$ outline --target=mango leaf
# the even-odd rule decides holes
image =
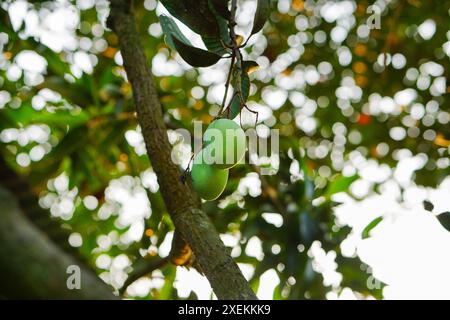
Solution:
[[[176,273],[176,267],[174,266],[169,266],[163,269],[164,278],[164,282],[165,281],[163,286],[159,292],[159,297],[157,298],[164,300],[168,300],[173,298],[173,293],[174,289],[173,282],[175,281]]]
[[[81,107],[85,108],[93,104],[93,100],[91,95],[87,88],[79,83],[70,83],[62,77],[58,76],[48,76],[43,83],[38,86],[38,88],[47,88],[58,93],[66,100],[71,103]]]
[[[164,6],[174,17],[178,19],[186,25],[192,30],[202,36],[220,37],[219,27],[215,17],[211,10],[210,11],[208,0],[161,0],[161,2]]]
[[[44,160],[55,161],[60,161],[64,157],[70,155],[75,152],[80,148],[84,148],[82,147],[85,146],[88,139],[87,133],[89,128],[85,125],[81,125],[70,130],[61,140],[44,158]]]
[[[383,219],[383,217],[378,217],[375,219],[366,226],[362,232],[362,239],[366,239],[370,237],[370,231],[376,227]]]
[[[348,190],[349,186],[356,180],[358,179],[358,175],[354,175],[349,177],[341,176],[340,176],[334,179],[329,185],[324,195],[328,198],[333,195],[340,192],[344,192]]]
[[[242,64],[242,69],[248,74],[250,74],[258,70],[259,68],[259,66],[257,62],[253,61],[243,61]]]
[[[213,37],[209,36],[203,36],[202,39],[209,51],[212,51],[218,54],[223,55],[227,53],[227,49],[223,46],[222,42],[225,43],[230,43],[231,39],[229,35],[228,25],[228,21],[221,16],[212,6],[211,9],[215,17],[219,27],[220,37],[214,36]]]
[[[203,37],[202,39],[206,47],[209,51],[213,52],[222,56],[227,53],[227,51],[222,44],[220,40],[220,39],[213,37]]]
[[[423,200],[424,209],[428,211],[432,212],[434,208],[434,206],[430,201],[426,200],[424,202]]]
[[[250,85],[250,80],[248,75],[260,66],[254,61],[242,61],[241,87],[242,96],[245,103],[249,97]],[[230,116],[229,114],[230,120],[234,118],[239,114],[241,107],[241,100],[239,96],[235,96],[230,106]]]
[[[210,0],[210,2],[213,7],[218,14],[220,14],[221,17],[227,20],[229,20],[231,16],[230,11],[228,7],[229,0]]]
[[[213,65],[218,62],[221,56],[211,52],[201,49],[188,45],[174,37],[173,36],[173,41],[176,49],[182,58],[189,64],[194,67],[207,67]]]
[[[164,15],[160,15],[162,16],[159,16],[161,26],[163,31],[166,36],[166,41],[169,46],[173,49],[176,49],[175,45],[173,41],[173,37],[176,37],[183,42],[190,45],[190,41],[186,38],[177,25],[174,20]]]
[[[242,104],[241,97],[241,96],[237,95],[235,95],[232,100],[230,106],[230,110],[228,116],[229,119],[234,119],[240,112]],[[250,86],[250,80],[248,75],[246,72],[242,71],[241,76],[241,92],[242,97],[244,100],[244,102],[246,102],[249,96]]]
[[[257,7],[254,20],[252,31],[251,33],[252,35],[258,33],[264,26],[269,17],[270,11],[270,0],[258,0],[257,3]]]
[[[283,284],[281,283],[279,283],[275,288],[273,291],[272,301],[273,300],[283,300],[282,290],[283,288]],[[257,292],[257,290],[254,291]]]
[[[63,61],[60,55],[47,47],[42,45],[40,45],[36,48],[38,48],[37,52],[43,56],[47,60],[48,66],[48,70],[57,75],[62,76],[67,73],[70,73],[70,69],[69,64]]]
[[[181,57],[189,64],[195,67],[206,67],[215,64],[220,58],[220,56],[214,53],[201,49],[192,46],[190,42],[183,34],[176,24],[174,20],[164,15],[160,15],[160,20],[162,28],[166,36],[166,41],[169,46],[174,49],[177,50]]]
[[[42,123],[57,127],[76,126],[82,125],[90,119],[90,115],[86,111],[82,110],[75,112],[65,109],[56,109],[53,113],[46,110],[42,110],[38,111],[33,108],[30,103],[24,103],[19,109],[5,109],[3,113],[5,120],[13,126],[17,126],[19,124],[22,126],[26,126],[35,123]]]
[[[437,217],[438,220],[444,228],[448,231],[450,231],[450,212],[446,212],[439,214]]]

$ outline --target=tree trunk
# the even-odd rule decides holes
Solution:
[[[12,299],[118,299],[113,294],[111,289],[96,275],[79,261],[67,254],[48,239],[47,235],[37,228],[26,218],[13,195],[0,184],[0,296]],[[66,282],[73,273],[68,273],[68,266],[77,266],[80,271],[80,289],[69,289]]]
[[[219,299],[256,299],[255,295],[236,264],[228,253],[215,228],[207,216],[201,209],[201,205],[196,194],[192,190],[188,184],[184,184],[181,180],[181,173],[177,165],[171,161],[171,146],[168,140],[167,131],[157,93],[152,81],[149,64],[140,41],[132,6],[132,1],[120,0],[112,0],[108,24],[118,36],[120,48],[128,78],[131,83],[140,126],[141,126],[149,158],[156,174],[165,203],[176,229],[192,248],[198,263],[200,267],[208,279],[215,293]]]

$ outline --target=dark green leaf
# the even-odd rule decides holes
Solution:
[[[438,220],[444,228],[448,231],[450,231],[450,212],[446,212],[439,214],[437,217]]]
[[[177,25],[173,19],[164,15],[162,15],[159,17],[161,25],[163,31],[166,36],[166,41],[169,46],[173,49],[176,49],[175,45],[173,41],[173,37],[176,37],[183,42],[190,45],[190,41],[186,38]]]
[[[219,39],[215,37],[203,37],[202,39],[206,47],[209,51],[213,52],[222,56],[228,52],[226,50]]]
[[[219,27],[212,11],[210,10],[208,0],[186,0],[182,1],[176,0],[161,0],[161,2],[168,11],[175,17],[185,24],[192,30],[202,36],[213,36],[220,37]]]
[[[220,13],[211,5],[211,10],[215,17],[218,24],[219,28],[220,37],[214,36],[213,37],[209,36],[203,36],[202,39],[209,51],[212,51],[218,54],[223,55],[227,53],[227,49],[224,47],[223,43],[230,43],[231,41],[229,33],[228,24],[228,20],[222,17]]]
[[[50,89],[60,94],[65,99],[71,103],[79,106],[85,108],[92,104],[93,102],[92,96],[85,86],[79,83],[70,83],[62,77],[56,76],[48,76],[42,84],[42,88],[43,87]]]
[[[248,75],[246,72],[242,72],[241,77],[241,95],[242,96],[236,95],[233,98],[230,106],[229,119],[234,119],[240,112],[242,104],[246,102],[249,96],[250,86],[250,80]],[[241,96],[244,101],[242,102],[241,100]]]
[[[210,0],[211,3],[216,12],[220,14],[221,17],[227,20],[229,20],[231,15],[230,16],[230,11],[228,7],[229,0]]]
[[[257,62],[253,61],[243,61],[242,64],[242,69],[248,74],[250,74],[255,71],[259,69],[259,66]]]
[[[362,239],[366,239],[370,237],[370,231],[376,227],[383,219],[383,217],[378,217],[375,219],[366,226],[362,232]]]
[[[194,67],[207,67],[213,65],[218,62],[221,57],[214,53],[188,45],[179,40],[175,37],[173,37],[173,42],[177,51],[178,51],[181,57],[189,64]]]
[[[254,34],[260,31],[264,26],[269,17],[270,11],[270,0],[258,0],[257,3],[257,9],[255,15],[253,26],[251,34]]]
[[[190,42],[183,34],[176,24],[173,19],[163,15],[160,15],[160,20],[162,28],[166,36],[166,41],[170,47],[177,50],[181,57],[189,64],[195,67],[203,67],[210,66],[216,63],[221,57],[215,53],[209,52],[205,50],[197,48],[192,46]]]
[[[434,206],[430,201],[425,200],[424,202],[423,200],[424,209],[431,212],[432,210],[433,212]]]

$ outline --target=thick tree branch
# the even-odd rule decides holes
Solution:
[[[47,210],[43,209],[39,204],[39,199],[28,182],[25,178],[17,174],[14,170],[9,167],[4,158],[0,155],[0,179],[2,186],[14,195],[22,211],[28,220],[36,227],[46,234],[50,239],[54,243],[65,252],[84,263],[86,262],[85,258],[81,256],[77,248],[70,246],[67,240],[71,234],[71,230],[63,229],[60,222],[52,218]]]
[[[0,270],[1,277],[0,286],[0,292],[8,298],[25,299],[118,299],[113,294],[111,289],[96,275],[82,263],[64,252],[49,239],[45,233],[35,227],[24,215],[15,198],[7,189],[0,185]],[[80,272],[81,288],[70,290],[67,285],[68,274],[66,269],[72,265],[79,266]]]
[[[200,203],[197,196],[187,184],[182,183],[180,170],[171,160],[171,146],[168,140],[166,128],[156,90],[153,84],[149,67],[149,63],[144,53],[136,27],[136,23],[132,7],[132,1],[120,0],[112,0],[108,24],[118,36],[120,48],[128,78],[131,83],[140,126],[141,126],[149,157],[158,180],[165,203],[176,229],[192,248],[196,256],[199,265],[208,279],[215,293],[219,299],[256,299],[256,297],[236,264],[228,253],[216,230],[207,216],[200,208]]]

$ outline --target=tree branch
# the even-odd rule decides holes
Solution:
[[[64,252],[58,247],[40,230],[35,227],[24,215],[15,198],[7,189],[0,185],[0,205],[2,209],[0,213],[0,273],[2,277],[0,284],[0,292],[8,298],[19,299],[118,299],[113,294],[111,289],[88,268],[83,263]],[[80,289],[69,290],[67,283],[68,277],[67,268],[72,265],[80,267]]]
[[[219,299],[256,299],[256,297],[236,264],[228,253],[216,230],[207,216],[201,209],[200,201],[189,185],[182,183],[180,170],[171,160],[171,146],[168,140],[167,131],[157,94],[152,80],[148,62],[141,44],[132,7],[132,1],[118,0],[110,0],[111,7],[108,25],[118,36],[120,48],[128,78],[131,83],[140,126],[141,126],[149,158],[156,174],[165,203],[176,229],[192,248],[196,256],[199,265],[208,279],[215,293]]]
[[[149,258],[141,258],[133,264],[134,271],[129,274],[127,279],[122,287],[119,291],[119,295],[123,295],[128,287],[137,280],[146,275],[151,274],[154,270],[159,269],[166,265],[169,261],[168,257],[164,258],[158,257],[153,257]]]
[[[67,240],[71,234],[71,230],[63,229],[60,222],[51,217],[48,211],[40,207],[38,195],[33,192],[32,188],[26,179],[18,174],[8,165],[3,156],[0,156],[0,179],[2,186],[14,195],[23,213],[32,224],[46,234],[50,239],[54,243],[62,250],[81,262],[86,263],[86,259],[80,254],[78,248],[71,247]]]
[[[195,262],[195,257],[190,247],[184,240],[178,232],[174,232],[174,234],[171,246],[171,250],[168,256],[163,258],[159,257],[153,257],[149,255],[144,257],[139,257],[133,264],[133,271],[129,274],[127,279],[122,287],[119,291],[120,295],[123,295],[131,284],[140,278],[146,275],[151,274],[154,270],[159,269],[170,263],[174,264],[176,266],[184,266],[188,267],[193,266],[201,273],[203,272]]]

